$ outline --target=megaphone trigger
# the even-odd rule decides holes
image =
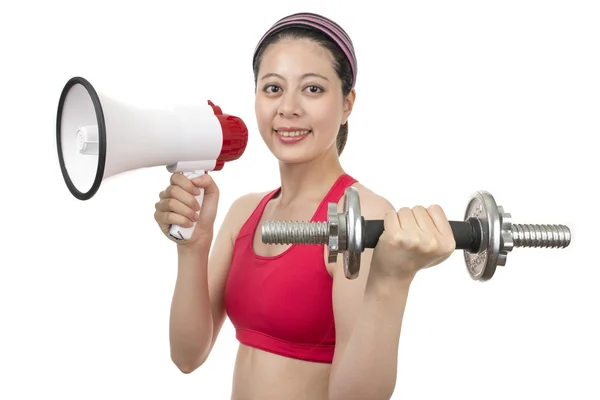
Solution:
[[[73,77],[64,86],[59,100],[56,129],[56,139],[60,168],[67,187],[73,196],[80,200],[87,200],[93,197],[98,190],[103,180],[130,170],[165,165],[170,173],[180,172],[190,179],[200,176],[207,171],[220,171],[227,162],[239,159],[247,148],[248,130],[242,119],[222,112],[221,108],[210,102],[185,106],[176,105],[160,109],[147,109],[122,103],[96,90],[89,81],[81,77]],[[175,225],[170,228],[170,235],[177,240],[190,239],[196,224],[192,228],[186,228]],[[197,199],[201,206],[204,194],[202,190]]]

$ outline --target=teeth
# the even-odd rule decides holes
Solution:
[[[306,130],[302,131],[286,131],[284,132],[280,131],[276,131],[277,133],[278,134],[285,137],[292,137],[304,135],[310,133],[310,130]]]

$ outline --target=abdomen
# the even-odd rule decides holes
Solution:
[[[291,400],[328,400],[328,383],[331,364],[323,363],[317,363],[287,358],[243,345],[240,345],[237,356],[234,371],[231,400],[278,400],[282,399]]]

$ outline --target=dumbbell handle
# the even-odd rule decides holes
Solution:
[[[481,226],[476,218],[470,218],[466,221],[449,221],[455,240],[457,250],[467,250],[473,252],[479,251],[481,243]],[[381,235],[384,230],[384,220],[366,220],[362,216],[363,222],[362,249],[369,248],[375,248]]]

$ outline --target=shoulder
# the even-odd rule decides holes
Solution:
[[[253,192],[244,194],[234,199],[229,208],[223,220],[222,227],[230,233],[232,239],[235,239],[243,226],[258,206],[265,196],[269,194],[272,191],[265,191],[263,192]]]
[[[358,191],[361,214],[365,219],[382,219],[388,211],[396,209],[388,199],[377,193],[360,182],[357,182],[352,185]],[[344,196],[341,197],[338,203],[338,208],[341,212],[343,208]]]
[[[386,198],[364,185],[358,182],[350,185],[357,190],[359,199],[360,211],[361,216],[368,220],[382,220],[389,211],[396,212],[393,204]],[[343,277],[343,257],[338,257],[338,261],[333,263],[328,263],[328,247],[324,248],[324,257],[329,274],[335,279],[338,277]],[[361,265],[368,264],[370,260],[372,249],[365,249],[361,256]],[[345,196],[341,196],[337,204],[338,213],[343,213],[344,199]],[[337,281],[345,282],[348,280],[344,279],[337,279]],[[345,285],[345,284],[337,284],[336,286]],[[361,275],[365,276],[366,272]],[[363,281],[361,279],[356,281]]]
[[[253,192],[244,194],[236,198],[231,204],[229,208],[229,213],[238,215],[249,214],[257,207],[262,199],[272,191],[265,191],[263,192]]]

